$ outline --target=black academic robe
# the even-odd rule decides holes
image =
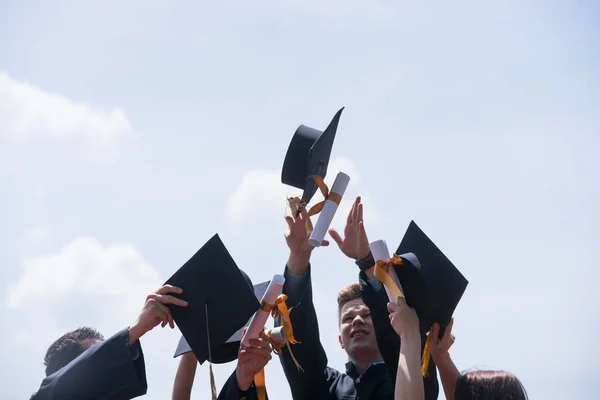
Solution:
[[[388,298],[383,284],[378,279],[369,280],[365,273],[361,272],[359,276],[361,295],[364,303],[369,307],[378,345],[390,376],[396,378],[399,359],[400,343],[400,338],[391,325],[387,308]],[[439,392],[439,385],[437,377],[437,371],[434,361],[430,359],[428,374],[424,379],[425,400],[433,400],[438,398]],[[422,347],[423,348],[427,339],[425,326],[420,326]]]
[[[128,400],[146,394],[147,388],[145,365],[142,349],[139,340],[129,346],[129,334],[128,329],[124,329],[107,340],[93,345],[74,360],[58,371],[44,379],[38,391],[32,396],[30,400],[54,400],[77,399],[113,400]]]
[[[227,381],[218,396],[218,400],[258,400],[258,397],[254,383],[247,392],[240,392],[238,385],[235,371],[233,373]],[[269,398],[267,392],[266,396],[266,400]]]
[[[285,276],[286,280],[282,291],[288,296],[287,306],[296,306],[290,314],[295,337],[300,343],[291,346],[293,353],[304,372],[298,370],[287,348],[282,349],[280,359],[294,400],[318,400],[322,399],[339,400],[392,400],[394,396],[394,384],[384,363],[376,363],[371,365],[360,375],[352,363],[346,365],[346,374],[327,366],[328,360],[319,338],[318,322],[312,298],[312,288],[310,270],[304,276],[296,276],[289,274],[286,267]]]

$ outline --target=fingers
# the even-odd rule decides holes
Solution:
[[[294,223],[294,219],[290,216],[285,216],[285,220],[287,224],[289,229],[291,230]]]
[[[321,243],[322,248],[323,247],[325,247],[329,246],[330,242],[327,240],[323,240]]]
[[[272,358],[271,351],[265,348],[261,347],[247,347],[240,351],[239,358],[243,361],[242,359],[246,359],[252,358],[261,360],[269,362]]]
[[[173,330],[174,324],[173,319],[170,311],[165,305],[161,304],[157,299],[152,298],[148,300],[148,302],[152,309],[152,311],[159,320],[162,321],[161,327],[165,327],[168,323]]]
[[[360,221],[359,224],[359,228],[360,236],[365,239],[364,240],[368,242],[367,236],[363,221]]]
[[[340,248],[343,244],[343,239],[339,233],[334,229],[332,228],[333,229],[329,229],[329,233],[332,238],[336,243]]]
[[[167,283],[153,293],[157,294],[161,294],[175,293],[180,294],[184,291],[182,289],[168,284]]]
[[[304,222],[310,217],[308,217],[308,213],[305,208],[302,208],[301,212],[300,213],[300,219],[303,223]]]
[[[355,224],[358,224],[359,220],[359,210],[361,206],[360,203],[361,198],[360,197],[357,197],[353,206],[352,212],[353,212],[352,218],[352,222]]]
[[[353,204],[347,218],[347,224],[351,224],[353,222],[354,212],[355,209],[357,205],[359,199],[357,196],[357,198]]]
[[[436,323],[434,323],[430,334],[433,335],[432,338],[434,346],[440,341],[439,334],[439,325]]]
[[[389,313],[392,313],[398,310],[399,308],[397,304],[390,302],[387,303],[387,308]]]
[[[363,218],[363,205],[362,203],[358,205],[357,219],[357,223],[362,224]]]
[[[162,304],[171,304],[179,306],[184,307],[188,306],[188,302],[182,299],[177,298],[173,296],[167,295],[155,294],[153,294],[149,296]]]
[[[451,336],[452,332],[452,329],[454,320],[453,316],[450,320],[450,321],[446,329],[445,333],[449,333]]]

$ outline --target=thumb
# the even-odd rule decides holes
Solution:
[[[396,301],[396,304],[399,306],[405,306],[406,304],[406,300],[404,296],[399,296]]]
[[[388,302],[387,305],[387,309],[389,313],[392,313],[398,309],[397,305],[391,302]]]
[[[337,245],[341,247],[343,243],[343,239],[342,238],[336,230],[332,228],[332,229],[329,230],[329,233],[332,238],[337,244]]]

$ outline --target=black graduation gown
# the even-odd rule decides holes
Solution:
[[[247,392],[240,392],[238,386],[237,379],[235,371],[233,373],[225,384],[218,396],[218,400],[258,400],[258,397],[254,383]],[[269,400],[268,393],[266,395],[266,400]]]
[[[300,343],[292,345],[292,350],[304,372],[298,370],[287,348],[282,349],[280,359],[294,400],[318,400],[322,399],[349,400],[392,400],[394,396],[394,384],[388,373],[387,369],[383,363],[376,363],[367,368],[362,374],[358,373],[352,363],[347,363],[346,374],[327,366],[328,360],[319,338],[318,322],[312,298],[312,288],[310,270],[302,277],[290,275],[286,267],[285,275],[286,281],[282,291],[288,296],[287,306],[296,306],[290,314],[295,337]]]
[[[30,399],[33,400],[95,399],[100,400],[127,400],[146,394],[147,388],[145,365],[141,344],[138,340],[130,346],[128,329],[124,329],[107,340],[93,345],[74,360],[58,371],[44,379],[38,391]]]
[[[382,283],[378,279],[369,280],[365,273],[361,272],[359,276],[361,295],[364,303],[369,307],[375,331],[376,339],[389,374],[395,380],[399,361],[400,339],[390,323],[389,317],[389,313],[387,309],[388,298]],[[438,398],[439,392],[439,385],[437,377],[437,370],[432,358],[430,359],[428,375],[424,378],[424,384],[425,400],[433,400]],[[425,327],[421,325],[422,350],[427,337]]]

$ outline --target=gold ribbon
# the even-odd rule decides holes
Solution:
[[[390,269],[395,265],[402,265],[402,258],[394,253],[390,261],[386,261],[378,260],[375,265],[374,272],[375,277],[382,282],[391,293],[395,299],[401,298],[405,297],[401,290],[389,274]],[[421,372],[423,377],[427,376],[428,372],[431,355],[430,354],[432,335],[430,330],[423,350],[422,359],[422,365]]]
[[[310,217],[316,215],[322,211],[324,205],[327,200],[331,201],[335,203],[339,206],[343,197],[340,194],[332,192],[330,194],[328,186],[325,183],[322,177],[318,175],[313,175],[308,178],[312,177],[320,190],[324,198],[322,201],[312,206],[308,212],[308,217],[306,223],[306,229],[309,234],[313,232],[313,226]]]
[[[377,260],[375,265],[374,272],[375,277],[385,285],[385,286],[390,292],[393,295],[394,299],[398,299],[400,297],[404,298],[404,295],[396,283],[389,274],[390,269],[395,265],[401,265],[403,262],[401,257],[395,254],[394,254],[389,261]]]
[[[260,305],[260,309],[271,314],[273,318],[281,317],[285,344],[274,342],[271,335],[272,330],[269,330],[267,334],[274,353],[278,355],[283,347],[287,346],[291,356],[295,364],[300,371],[304,372],[304,371],[297,361],[289,344],[293,344],[300,343],[294,338],[292,324],[289,315],[293,308],[288,309],[286,304],[287,296],[288,295],[282,294],[277,297],[275,304],[269,304],[262,299]],[[266,400],[266,385],[264,368],[254,375],[254,380],[257,391],[258,400]]]
[[[266,398],[266,382],[264,368],[254,375],[254,381],[256,389],[258,399],[261,400],[265,400]]]

